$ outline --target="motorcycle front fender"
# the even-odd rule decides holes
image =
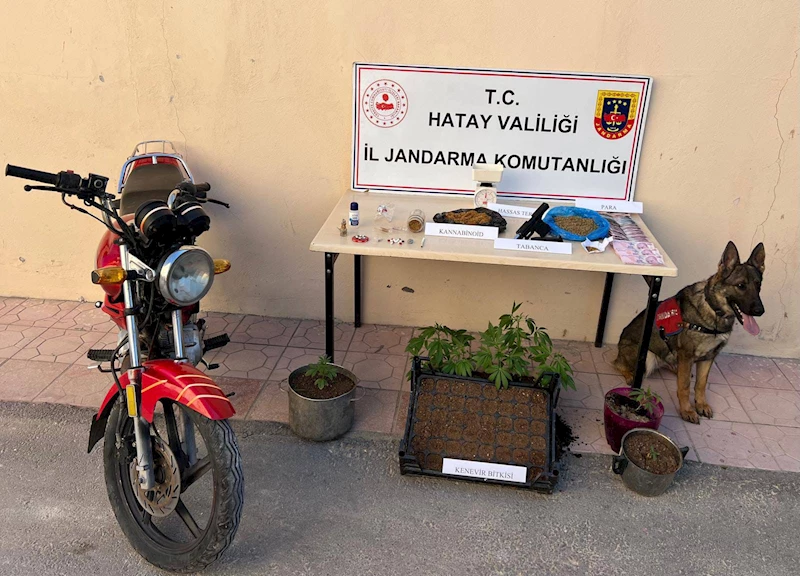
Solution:
[[[221,420],[231,418],[235,413],[232,404],[212,378],[203,373],[189,363],[177,363],[173,360],[163,359],[145,362],[142,377],[140,414],[147,422],[152,423],[156,404],[163,399],[172,400],[187,407],[212,420]],[[119,393],[115,383],[109,390],[98,412],[92,419],[88,449],[89,453],[99,440],[103,438],[109,414]],[[127,373],[122,373],[119,377],[123,390],[129,382]]]

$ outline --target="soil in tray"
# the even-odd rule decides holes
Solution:
[[[659,436],[647,433],[635,433],[627,437],[624,447],[625,454],[631,462],[644,469],[655,474],[670,474],[676,472],[680,466],[680,458],[674,446]]]
[[[605,400],[606,405],[615,413],[629,420],[636,422],[649,422],[651,419],[646,410],[640,406],[638,402],[617,393],[613,393],[608,395]]]
[[[318,388],[315,382],[316,379],[304,374],[299,375],[296,380],[291,386],[294,391],[301,396],[313,399],[328,399],[335,398],[351,390],[355,385],[353,381],[344,375],[338,373],[331,384],[322,389]]]
[[[410,448],[423,468],[441,472],[443,458],[486,461],[529,467],[529,478],[535,469],[542,470],[547,462],[549,427],[547,420],[548,396],[544,391],[530,388],[513,387],[499,391],[492,385],[482,385],[476,382],[434,378],[423,378],[420,383]]]

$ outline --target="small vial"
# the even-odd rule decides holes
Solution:
[[[413,233],[416,233],[422,231],[425,225],[425,216],[422,210],[418,209],[414,209],[411,213],[408,219],[407,224],[408,229]]]
[[[351,202],[350,206],[349,217],[349,223],[351,227],[355,227],[359,226],[359,219],[358,202]]]

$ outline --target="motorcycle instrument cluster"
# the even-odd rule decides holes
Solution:
[[[165,201],[161,200],[152,200],[143,204],[136,210],[134,220],[137,227],[144,237],[151,241],[158,241],[168,237],[175,231],[177,224],[177,218],[174,212],[170,209]]]
[[[194,201],[189,201],[181,204],[173,210],[178,219],[178,226],[186,229],[191,236],[198,236],[210,229],[210,218],[200,204]]]

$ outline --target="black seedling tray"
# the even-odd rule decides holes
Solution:
[[[417,474],[507,485],[552,494],[557,481],[555,426],[555,408],[560,390],[558,374],[545,374],[535,383],[511,382],[507,390],[497,390],[492,382],[483,379],[462,377],[424,370],[421,357],[414,357],[412,364],[411,394],[405,432],[399,448],[400,474]],[[446,458],[520,466],[527,468],[525,483],[469,477],[442,473],[442,462]],[[548,387],[540,387],[541,378],[549,377]]]

